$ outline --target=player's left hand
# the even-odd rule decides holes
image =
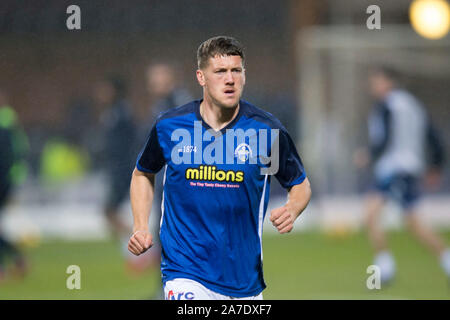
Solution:
[[[280,233],[282,234],[290,232],[293,228],[293,224],[295,220],[295,218],[294,214],[289,211],[286,205],[275,209],[271,211],[270,218],[270,220]]]

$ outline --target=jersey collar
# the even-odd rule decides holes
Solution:
[[[225,134],[227,129],[228,129],[232,128],[242,115],[244,106],[245,103],[241,100],[239,102],[239,108],[238,113],[233,120],[224,127],[224,128],[220,129],[221,134]],[[200,105],[203,100],[204,99],[194,100],[195,109],[195,113],[198,120],[202,122],[202,126],[206,129],[209,130],[213,130],[214,132],[218,132],[212,128],[205,122],[201,116],[200,111]]]

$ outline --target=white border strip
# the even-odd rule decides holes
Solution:
[[[264,208],[265,193],[267,182],[268,176],[266,173],[265,177],[263,190],[260,203],[259,210],[259,216],[258,229],[258,233],[260,240],[261,262],[263,260],[263,256],[262,239],[263,226]]]
[[[166,178],[167,164],[165,165],[163,181],[162,186],[163,190],[162,194],[161,209],[160,229],[161,231],[162,221],[163,223],[164,211],[164,199],[165,197],[164,188],[166,180]]]

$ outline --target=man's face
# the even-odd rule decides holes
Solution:
[[[374,73],[369,76],[369,89],[370,93],[374,98],[379,99],[381,100],[385,98],[388,93],[392,90],[393,86],[393,85],[392,81],[382,74],[378,73]]]
[[[112,104],[114,97],[114,89],[111,84],[105,81],[100,81],[102,82],[97,83],[94,88],[94,98],[96,102],[102,105]]]
[[[204,98],[211,101],[211,102],[220,107],[227,108],[232,108],[237,106],[242,95],[244,84],[245,86],[245,70],[242,63],[242,58],[239,56],[216,56],[209,59],[207,66],[197,71],[197,78],[200,84],[204,89]]]
[[[157,97],[164,97],[173,89],[175,85],[175,81],[173,73],[171,67],[163,64],[159,64],[151,66],[147,70],[147,88],[149,92]]]

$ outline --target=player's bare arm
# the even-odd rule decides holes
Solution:
[[[270,220],[277,229],[281,234],[290,232],[293,228],[293,224],[298,217],[304,210],[308,204],[310,200],[311,196],[311,192],[310,183],[307,177],[301,184],[299,184],[294,186],[289,190],[287,203],[283,206],[275,209],[271,211]]]
[[[130,189],[130,194],[131,204],[134,221],[133,233],[128,243],[128,250],[136,255],[140,255],[149,249],[152,245],[152,236],[149,232],[148,222],[154,194],[154,184],[155,176],[154,174],[142,172],[135,168],[132,174]]]

